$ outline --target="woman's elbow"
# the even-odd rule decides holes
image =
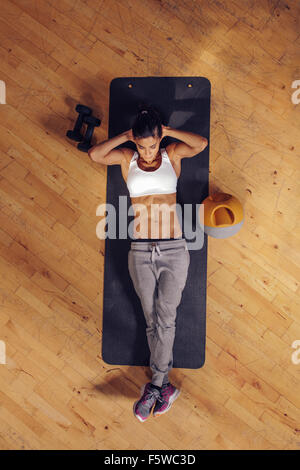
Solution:
[[[208,145],[208,139],[203,137],[202,144],[200,150],[201,153]]]
[[[100,163],[101,161],[100,157],[99,159],[99,154],[97,157],[97,153],[94,148],[95,147],[91,147],[88,151],[88,154],[92,161],[93,160],[95,162]]]
[[[93,152],[93,147],[91,147],[88,151],[89,158],[90,157],[93,161],[93,159],[92,152],[93,154],[92,150]]]

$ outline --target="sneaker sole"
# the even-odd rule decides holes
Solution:
[[[177,389],[176,390],[173,395],[174,396],[171,396],[168,406],[164,411],[160,412],[153,413],[153,415],[154,417],[159,416],[167,412],[171,407],[175,400],[179,397],[180,393],[180,391],[181,390]]]

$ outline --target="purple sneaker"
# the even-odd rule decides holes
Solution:
[[[140,399],[134,403],[133,407],[133,411],[136,418],[143,422],[148,419],[151,413],[153,407],[156,401],[160,396],[160,391],[152,387],[151,388],[151,383],[146,383],[141,389],[141,395],[142,395]]]
[[[178,397],[180,394],[180,390],[178,389],[170,383],[169,383],[162,386],[160,396],[156,403],[155,408],[154,406],[153,417],[158,416],[167,412],[171,407],[173,403]]]

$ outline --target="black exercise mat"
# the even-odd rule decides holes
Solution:
[[[164,125],[179,129],[197,133],[209,139],[210,113],[210,81],[202,77],[125,77],[111,80],[110,91],[109,139],[132,127],[134,117],[139,103],[153,104],[161,113]],[[102,357],[107,364],[121,365],[144,366],[149,365],[149,351],[146,335],[146,325],[140,301],[135,292],[128,270],[128,252],[130,248],[131,238],[120,239],[117,234],[117,239],[106,238],[105,247]],[[190,249],[190,264],[188,276],[180,305],[177,310],[176,333],[173,351],[173,367],[197,369],[203,366],[205,359],[207,257],[207,236],[205,235],[202,249],[194,250]],[[193,204],[193,214],[196,206],[208,196],[209,156],[209,145],[205,150],[195,157],[182,160],[182,169],[177,188],[177,202],[184,208],[183,204]],[[116,210],[116,233],[119,234],[119,211],[128,211],[131,203],[126,184],[122,177],[120,164],[107,167],[107,191],[106,202],[112,204]],[[160,144],[164,148],[169,144],[178,140],[166,136]],[[128,141],[122,147],[129,147],[136,151],[135,143]],[[124,206],[120,208],[120,200],[119,196],[123,196]],[[128,216],[128,225],[134,218]]]

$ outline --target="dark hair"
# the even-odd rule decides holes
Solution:
[[[160,139],[162,135],[162,120],[159,112],[154,106],[150,105],[140,104],[138,108],[139,110],[135,118],[134,122],[132,126],[132,132],[135,139],[144,138],[152,136],[153,137],[158,136]]]

